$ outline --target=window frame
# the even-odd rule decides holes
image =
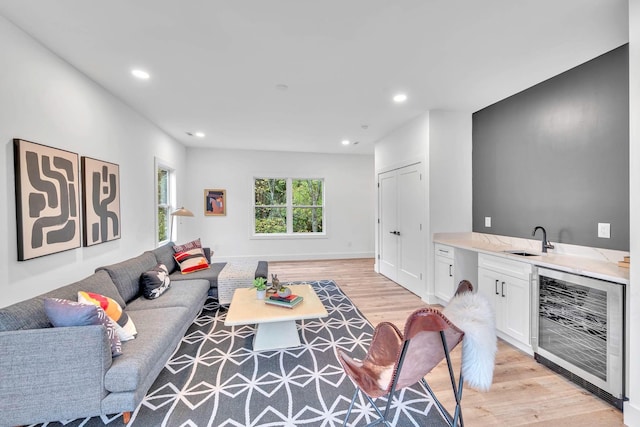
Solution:
[[[312,176],[301,177],[295,176],[271,175],[257,175],[252,177],[250,186],[251,190],[250,234],[250,238],[255,239],[308,239],[327,238],[327,223],[326,219],[327,215],[326,190],[326,179],[322,177]],[[301,205],[293,205],[293,180],[317,180],[322,182],[322,205],[314,208],[322,208],[322,232],[293,232],[293,212],[294,208],[313,208],[315,206]],[[259,179],[282,179],[286,181],[286,205],[268,205],[264,206],[256,205],[255,188],[255,182]],[[283,233],[256,233],[256,222],[255,213],[257,207],[268,207],[279,208],[281,207],[286,209],[286,222],[287,232]]]
[[[156,246],[160,246],[171,241],[172,225],[173,218],[171,214],[175,206],[175,196],[176,190],[175,170],[172,166],[158,158],[155,158],[154,173],[154,208],[155,238]],[[166,203],[161,203],[159,199],[159,184],[158,175],[160,170],[167,171],[167,188]],[[166,210],[166,228],[165,230],[167,239],[160,241],[160,234],[159,211],[161,208]]]

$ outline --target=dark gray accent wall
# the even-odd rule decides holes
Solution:
[[[473,230],[477,232],[528,238],[537,224],[545,227],[550,241],[629,251],[629,79],[628,44],[616,49],[473,114]],[[598,238],[597,227],[598,222],[611,223],[611,239]],[[492,228],[485,227],[486,216],[492,217]]]

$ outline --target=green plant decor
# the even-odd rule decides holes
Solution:
[[[253,280],[253,286],[257,289],[255,290],[261,291],[266,290],[267,286],[267,283],[265,278],[261,277],[258,277]]]

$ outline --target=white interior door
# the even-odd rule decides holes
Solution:
[[[423,190],[421,180],[420,165],[416,164],[380,174],[378,178],[379,190],[379,213],[380,273],[420,296],[424,294],[422,272],[424,264],[422,227],[423,211]]]
[[[380,273],[394,281],[397,281],[398,252],[398,239],[395,233],[398,219],[397,202],[397,182],[396,171],[391,171],[379,175],[378,183],[379,185],[379,205],[380,213],[379,218],[380,222],[379,227],[379,242],[380,248],[379,257]]]
[[[421,176],[419,165],[411,165],[397,171],[398,205],[398,224],[399,240],[398,271],[397,282],[421,297],[424,293],[422,277],[422,272],[424,264],[424,257],[422,251],[423,236],[422,232],[423,202]]]

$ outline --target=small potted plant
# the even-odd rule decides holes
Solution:
[[[258,277],[253,280],[253,287],[255,287],[257,292],[257,299],[261,300],[265,299],[267,286],[266,279],[262,277]]]

